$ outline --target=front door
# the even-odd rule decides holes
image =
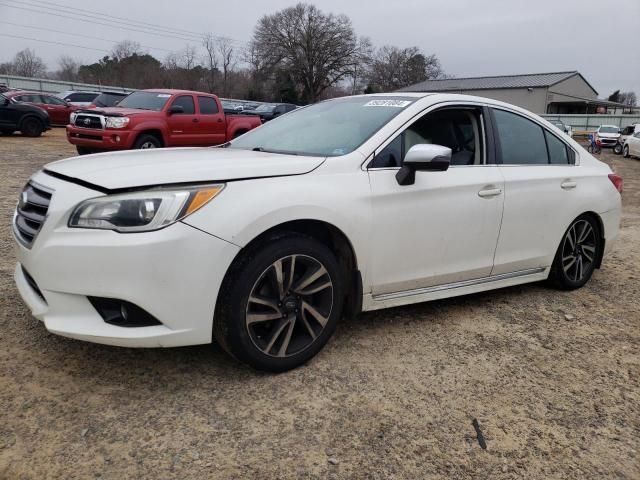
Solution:
[[[184,112],[170,114],[167,119],[170,141],[172,146],[194,146],[198,145],[198,134],[199,128],[197,124],[199,120],[196,114],[194,99],[192,95],[182,95],[175,98],[169,107],[174,106],[181,106]]]
[[[371,275],[373,295],[398,292],[486,277],[490,276],[502,217],[504,183],[497,165],[487,165],[487,152],[492,146],[487,144],[485,137],[485,116],[482,109],[470,106],[444,109],[429,113],[416,121],[377,152],[368,168],[372,192],[372,215],[373,219]],[[415,185],[399,186],[395,176],[405,154],[414,144],[440,144],[451,148],[453,153],[450,168],[443,172],[416,172]]]

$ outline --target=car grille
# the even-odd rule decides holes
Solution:
[[[75,126],[80,128],[103,129],[101,120],[99,116],[78,114],[75,119]]]
[[[52,192],[29,181],[23,190],[14,217],[14,231],[19,241],[27,247],[31,246],[42,227],[47,215],[49,206],[52,196]]]

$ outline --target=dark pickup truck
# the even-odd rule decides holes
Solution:
[[[155,148],[181,146],[212,146],[222,144],[262,124],[260,116],[226,115],[218,96],[206,93],[180,90],[141,90],[130,94],[114,107],[88,109],[74,112],[66,129],[69,142],[75,145],[80,155],[102,151]]]

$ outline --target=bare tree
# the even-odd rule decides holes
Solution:
[[[375,54],[370,66],[369,77],[369,83],[374,89],[385,92],[399,89],[428,79],[439,78],[443,73],[438,58],[434,55],[426,55],[417,47],[412,47],[401,49],[397,47],[388,45],[380,48]]]
[[[623,104],[629,107],[635,107],[637,104],[637,98],[636,93],[632,91],[627,91],[629,92],[620,92],[619,94],[618,101]]]
[[[221,37],[217,43],[217,50],[222,62],[223,80],[223,88],[222,93],[225,98],[228,94],[228,82],[229,74],[234,68],[236,61],[235,51],[232,43],[229,39]]]
[[[302,87],[304,100],[312,102],[319,98],[323,91],[347,77],[353,72],[353,67],[357,60],[358,46],[357,38],[349,18],[343,15],[325,14],[313,5],[302,3],[297,5],[263,17],[259,21],[254,31],[253,42],[264,61],[272,68],[285,68]]]
[[[366,87],[364,80],[366,79],[366,75],[371,63],[374,49],[370,39],[367,37],[361,37],[359,40],[359,44],[351,75],[351,95],[355,95],[363,92]]]
[[[212,93],[215,91],[216,81],[216,74],[218,70],[217,41],[216,37],[210,33],[203,38],[203,46],[206,52],[204,56],[204,63],[207,67],[208,73],[206,80],[208,91]]]
[[[58,69],[55,74],[57,79],[67,81],[78,81],[78,74],[80,66],[79,62],[66,54],[58,59]]]
[[[128,58],[134,55],[142,55],[145,53],[142,49],[140,43],[128,40],[124,40],[116,44],[113,48],[111,52],[111,57],[118,61]]]
[[[13,59],[13,71],[15,75],[27,77],[43,77],[46,73],[46,67],[44,61],[39,57],[36,54],[32,49],[27,48],[18,52]]]

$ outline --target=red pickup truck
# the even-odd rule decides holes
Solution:
[[[68,141],[75,145],[80,155],[102,151],[155,148],[181,146],[209,146],[222,144],[262,124],[260,116],[225,115],[221,102],[216,95],[199,92],[179,90],[141,90],[128,95],[115,107],[80,110],[73,113],[66,129]]]

